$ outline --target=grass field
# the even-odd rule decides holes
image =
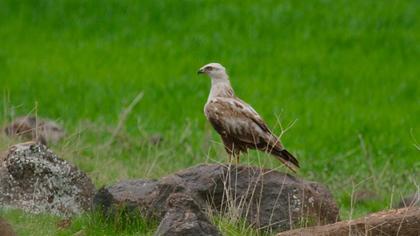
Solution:
[[[0,0],[0,91],[3,99],[0,105],[0,123],[5,123],[15,116],[33,114],[59,120],[69,133],[64,141],[51,148],[56,152],[88,173],[98,187],[129,178],[156,178],[202,162],[224,162],[226,158],[219,138],[207,123],[202,111],[210,86],[209,78],[196,76],[197,69],[206,63],[216,61],[227,67],[236,93],[259,112],[276,133],[293,124],[281,139],[286,147],[298,157],[302,166],[299,177],[324,183],[330,188],[339,204],[342,218],[347,219],[388,208],[406,194],[418,191],[420,181],[420,2],[415,0],[358,1],[330,0],[298,1],[177,1],[97,1],[54,0],[24,1]],[[82,230],[88,235],[132,235],[153,234],[153,228],[146,222],[136,222],[128,227],[117,227],[90,215],[75,218],[71,227],[65,230],[56,229],[57,217],[28,215],[16,210],[3,209],[0,213],[12,223],[19,235],[71,235]],[[120,114],[142,90],[145,96],[129,115],[123,129],[109,145],[111,134],[117,125]],[[267,155],[251,152],[242,163],[286,170],[276,161]],[[228,235],[253,234],[234,225],[224,224],[222,219],[219,227]],[[377,197],[360,202],[353,201],[355,192],[373,192]],[[164,141],[159,147],[146,141],[155,133],[162,134]],[[12,141],[1,136],[1,148],[5,149]]]

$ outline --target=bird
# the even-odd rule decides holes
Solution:
[[[220,63],[210,63],[201,67],[197,73],[207,75],[211,80],[211,89],[206,103],[204,107],[204,113],[208,121],[221,137],[230,163],[234,157],[239,164],[240,153],[248,153],[248,149],[254,149],[268,153],[274,156],[292,171],[296,173],[300,166],[298,160],[289,152],[284,148],[278,137],[274,135],[260,115],[248,104],[235,95],[234,91],[231,85],[230,80],[225,68]]]

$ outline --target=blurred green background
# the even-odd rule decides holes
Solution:
[[[334,0],[292,1],[139,1],[27,0],[17,1],[0,0],[0,89],[3,101],[0,105],[2,124],[16,116],[34,113],[60,121],[70,134],[68,139],[55,147],[56,151],[88,173],[98,186],[128,178],[158,177],[206,161],[225,161],[225,155],[218,137],[207,124],[202,110],[210,87],[209,79],[195,75],[198,68],[209,62],[220,62],[227,68],[236,94],[249,103],[261,114],[276,133],[280,133],[280,122],[284,126],[296,121],[282,139],[286,147],[298,156],[302,166],[301,177],[325,183],[333,192],[345,218],[387,208],[406,194],[418,191],[420,164],[419,146],[420,134],[420,2],[415,0],[356,1]],[[144,97],[131,113],[125,126],[124,138],[105,151],[97,148],[105,143],[121,112],[140,91],[144,91]],[[267,156],[251,152],[247,161],[277,168],[280,164]],[[356,204],[352,203],[355,191],[374,191],[376,198]],[[162,134],[164,141],[158,148],[138,141],[156,133]],[[19,213],[10,213],[13,220],[23,216]],[[26,227],[15,223],[24,235]]]

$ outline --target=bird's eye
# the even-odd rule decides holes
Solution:
[[[207,71],[212,71],[213,69],[213,67],[209,66],[207,67],[206,68]]]

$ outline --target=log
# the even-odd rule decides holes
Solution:
[[[280,233],[276,236],[349,236],[349,235],[353,236],[366,235],[371,236],[384,235],[395,236],[393,235],[408,236],[420,236],[420,207],[409,207],[405,208],[389,210],[371,214],[359,219],[337,222],[337,223],[320,226],[311,227],[292,230]]]

